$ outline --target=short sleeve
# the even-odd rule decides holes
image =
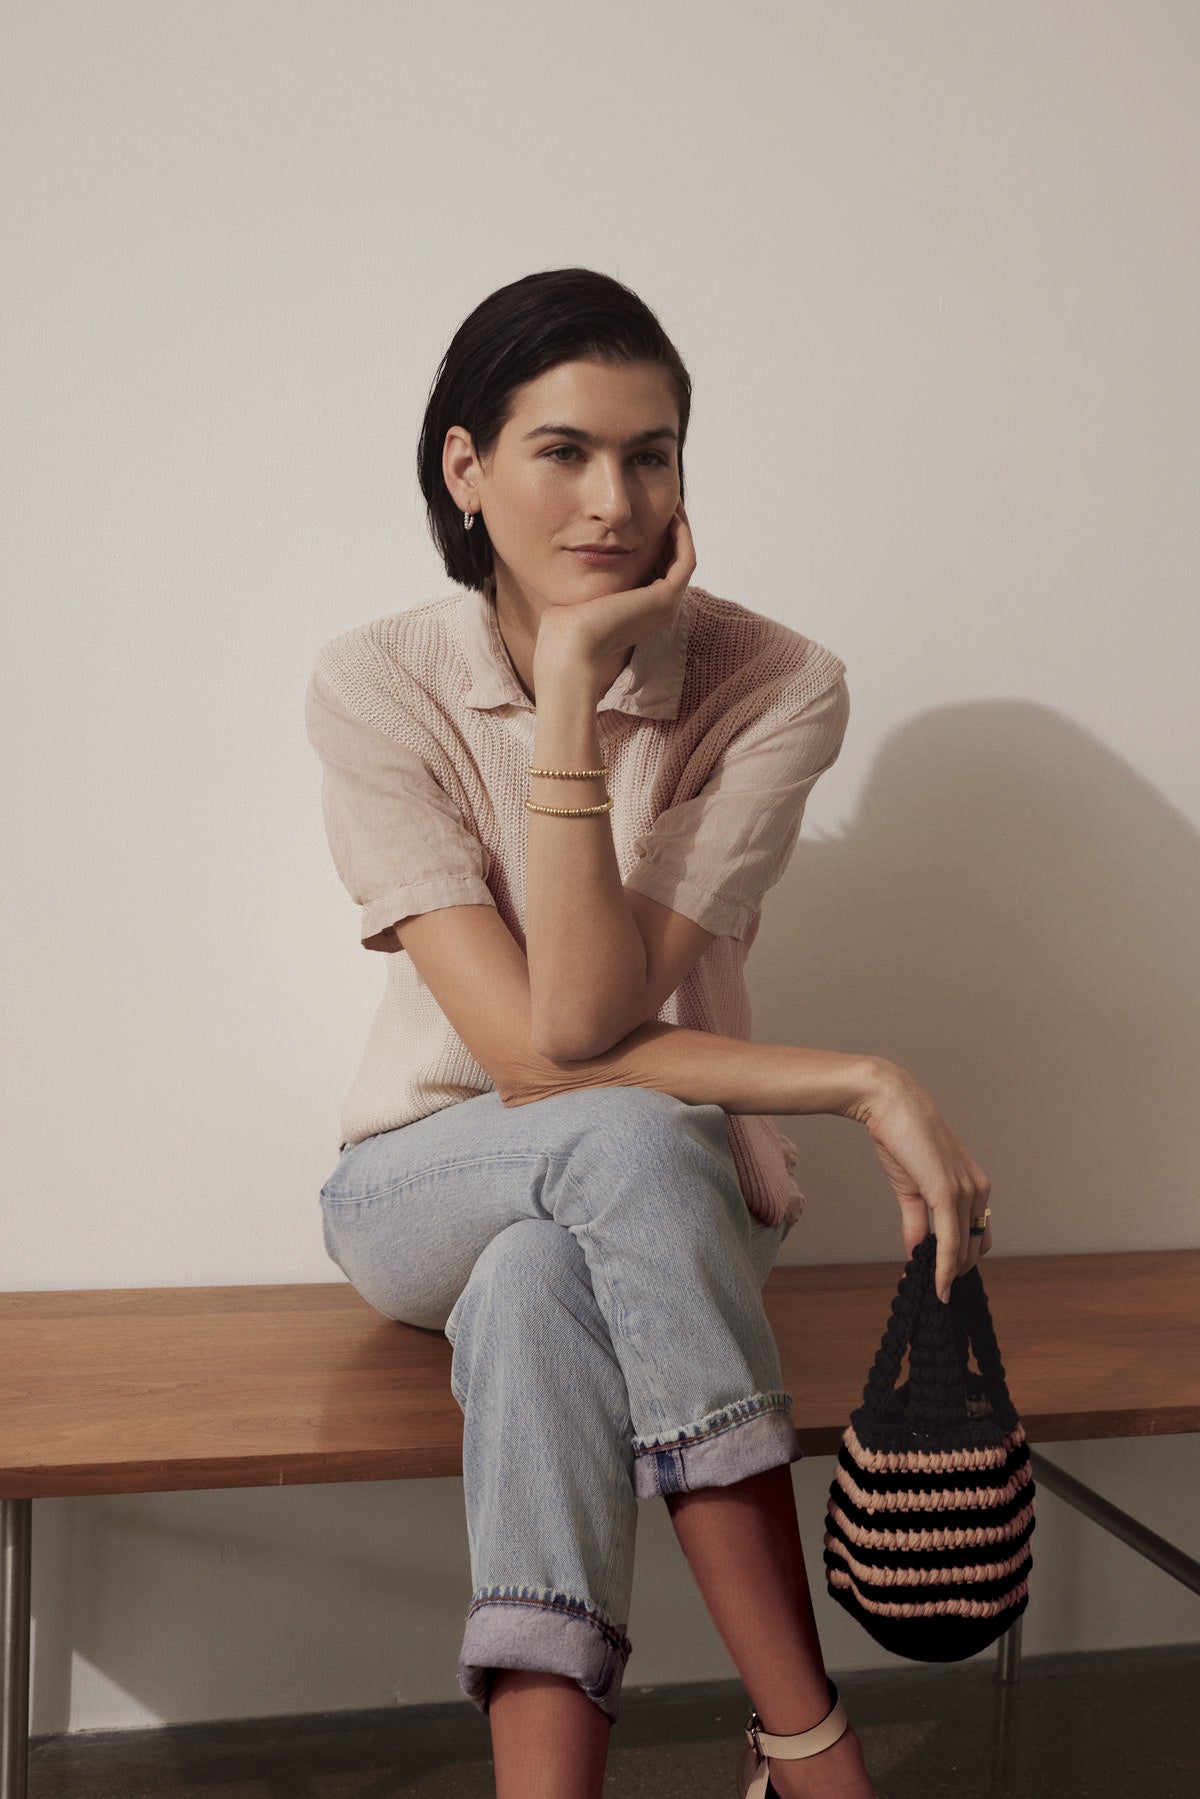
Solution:
[[[634,845],[638,859],[624,886],[671,907],[717,935],[741,939],[760,910],[764,894],[782,877],[795,847],[807,799],[818,778],[837,760],[849,717],[849,695],[844,675],[795,716],[765,727],[750,726],[729,744],[698,795],[664,810]]]
[[[305,698],[305,731],[323,763],[322,808],[330,850],[340,879],[361,910],[360,935],[364,948],[388,952],[400,948],[389,928],[404,917],[445,907],[467,904],[496,904],[484,878],[489,863],[485,849],[420,755],[381,729],[360,719],[344,702],[318,665],[311,675]]]

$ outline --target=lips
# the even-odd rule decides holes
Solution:
[[[617,552],[603,552],[584,549],[574,549],[570,551],[584,566],[598,570],[603,568],[614,569],[627,559],[631,552],[624,550]]]

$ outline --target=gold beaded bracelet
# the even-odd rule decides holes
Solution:
[[[530,765],[527,772],[532,776],[547,776],[555,778],[595,778],[605,776],[608,772],[606,767],[595,769],[569,770],[538,768]]]
[[[614,802],[610,796],[605,803],[596,806],[575,808],[562,808],[539,804],[527,799],[526,803],[527,809],[552,815],[573,817],[598,815],[612,810]],[[546,776],[554,778],[601,778],[607,775],[607,767],[590,770],[566,770],[539,768],[530,765],[528,771],[531,776]]]
[[[595,815],[611,811],[615,802],[610,797],[604,804],[580,808],[560,808],[543,805],[527,800],[526,805],[528,809],[539,812],[571,817]]]

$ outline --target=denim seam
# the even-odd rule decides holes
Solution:
[[[594,1221],[585,1202],[586,1188],[574,1175],[566,1160],[550,1152],[546,1152],[546,1161],[560,1171],[561,1179],[579,1194],[579,1204],[584,1217],[583,1223],[570,1228],[578,1241],[583,1237],[596,1248],[605,1286],[615,1314],[615,1322],[623,1339],[631,1340],[628,1308],[613,1275],[608,1256],[604,1255],[598,1240],[593,1233]],[[589,1262],[588,1269],[594,1292],[596,1284],[596,1274]],[[610,1336],[613,1336],[614,1320],[604,1317]]]
[[[553,1151],[546,1151],[546,1160],[557,1172],[560,1180],[574,1190],[579,1197],[579,1204],[585,1221],[583,1226],[578,1228],[589,1228],[594,1221],[590,1214],[590,1209],[586,1201],[587,1189],[583,1182],[576,1178],[570,1167],[568,1159],[559,1155]]]
[[[735,1408],[722,1408],[715,1422],[706,1429],[699,1429],[697,1425],[682,1427],[695,1433],[687,1437],[669,1435],[665,1441],[660,1437],[636,1436],[632,1439],[636,1456],[653,1453],[654,1449],[677,1449],[707,1440],[763,1412],[788,1409],[793,1403],[792,1394],[778,1390],[773,1390],[739,1402]],[[561,1179],[579,1194],[585,1222],[572,1228],[578,1237],[583,1236],[595,1244],[587,1207],[583,1200],[586,1190],[574,1174],[567,1161],[547,1151],[547,1162],[561,1171]],[[607,1259],[601,1256],[601,1266],[608,1293],[616,1312],[622,1338],[631,1340],[628,1311]],[[726,1117],[725,1110],[716,1104],[694,1108]],[[617,1336],[612,1320],[605,1318],[616,1347]],[[726,1154],[736,1186],[730,1153],[726,1147]],[[661,1412],[662,1402],[656,1396],[654,1404]],[[596,1285],[596,1274],[592,1272],[593,1289]],[[740,1210],[745,1213],[744,1199]]]
[[[702,1430],[695,1425],[682,1427],[680,1431],[667,1438],[650,1440],[639,1438],[633,1439],[635,1457],[649,1455],[667,1450],[682,1449],[715,1437],[765,1414],[789,1409],[794,1402],[791,1394],[780,1390],[760,1395],[738,1403],[737,1407],[723,1408],[718,1422]]]
[[[500,1166],[516,1163],[539,1162],[546,1159],[543,1152],[525,1153],[515,1154],[461,1157],[429,1164],[428,1168],[416,1171],[385,1187],[374,1188],[363,1194],[343,1194],[329,1193],[322,1187],[319,1198],[323,1204],[337,1206],[351,1206],[388,1197],[426,1177],[464,1168]]]
[[[622,1335],[628,1336],[628,1313],[605,1259],[602,1263],[602,1273],[615,1311],[619,1318]],[[621,1554],[621,1545],[616,1532],[610,1536],[608,1553],[602,1573],[597,1584],[598,1592],[608,1594],[610,1578]],[[620,1356],[611,1326],[605,1316],[595,1291],[596,1280],[589,1263],[588,1274],[606,1332],[619,1368]],[[562,1227],[571,1232],[586,1257],[583,1239],[596,1245],[589,1223]],[[562,1172],[574,1185],[578,1185],[565,1165]],[[559,1158],[547,1153],[547,1163],[555,1163]],[[630,1483],[634,1485],[631,1466]],[[554,1222],[552,1213],[548,1216]]]
[[[621,1560],[623,1549],[621,1533],[615,1529],[609,1532],[608,1552],[601,1571],[595,1580],[595,1589],[598,1596],[607,1599],[612,1589],[612,1582]],[[634,1473],[637,1459],[631,1456],[628,1472],[629,1487],[636,1505],[636,1484]]]
[[[630,1652],[630,1642],[624,1631],[601,1616],[584,1601],[566,1594],[540,1597],[522,1589],[491,1591],[485,1590],[473,1597],[468,1609],[467,1621],[483,1606],[498,1604],[526,1606],[535,1609],[561,1612],[576,1619],[599,1633],[607,1644],[627,1659]]]

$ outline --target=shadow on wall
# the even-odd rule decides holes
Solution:
[[[768,895],[747,973],[755,1039],[883,1054],[905,1066],[923,1084],[993,1183],[995,1254],[1161,1248],[1197,1243],[1193,1156],[1185,1130],[1195,1105],[1194,1076],[1200,1060],[1200,842],[1192,825],[1098,739],[1048,707],[989,701],[938,710],[905,724],[884,741],[856,815],[840,835],[801,841],[785,879]],[[865,1133],[837,1118],[779,1118],[801,1149],[796,1174],[808,1204],[779,1260],[903,1259],[898,1209]]]

